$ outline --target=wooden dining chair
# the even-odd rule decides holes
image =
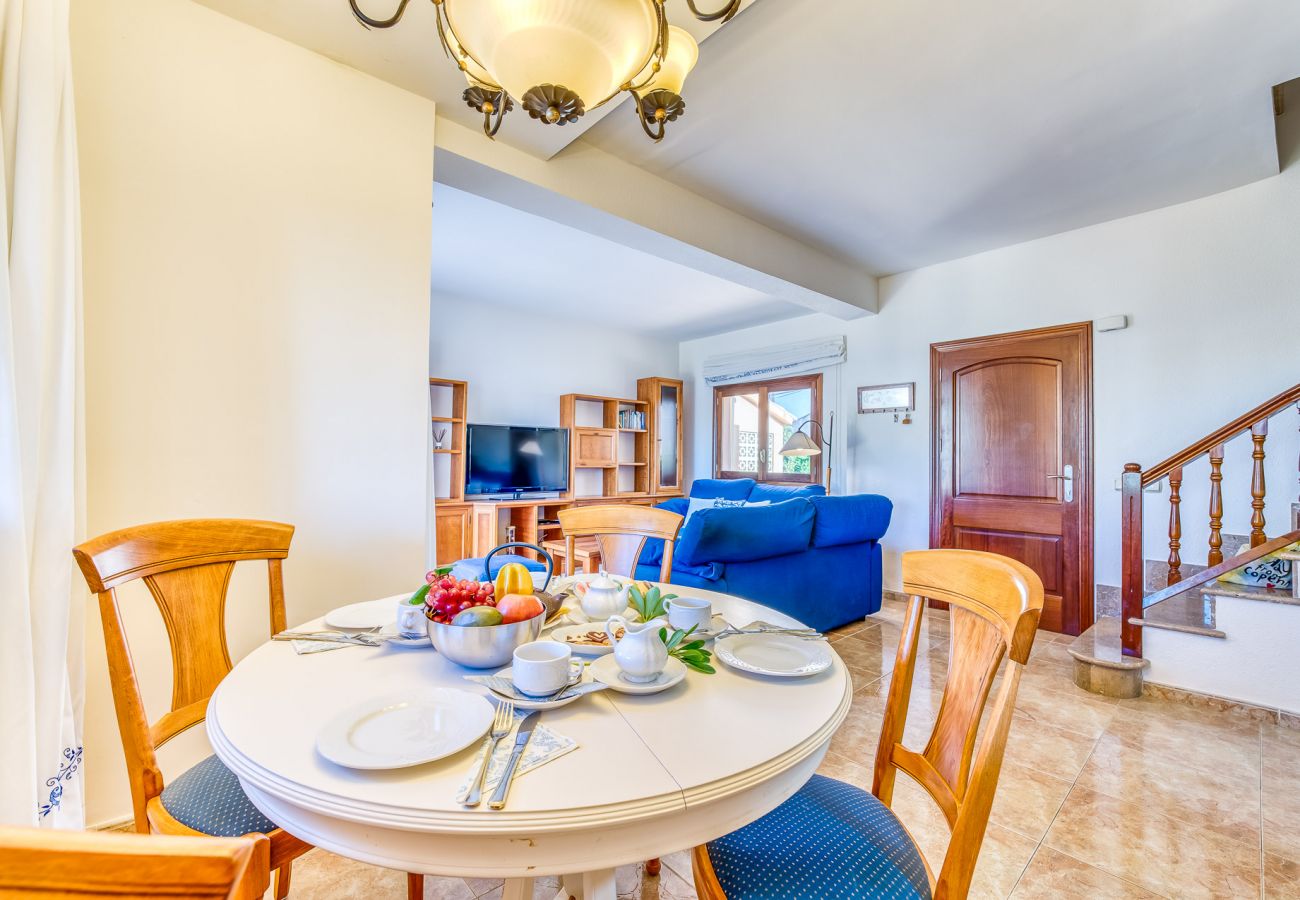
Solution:
[[[1005,557],[977,551],[940,549],[908,552],[902,558],[904,590],[911,595],[890,684],[870,792],[818,774],[773,813],[693,851],[694,878],[700,900],[740,900],[819,897],[966,898],[990,814],[1011,723],[1020,678],[1034,641],[1043,603],[1042,581],[1027,566]],[[917,752],[902,745],[926,597],[951,604],[948,675],[934,726],[924,750]],[[939,807],[951,832],[949,846],[937,878],[902,822],[891,809],[896,772],[900,769],[914,779]],[[979,726],[1003,658],[1007,666],[982,735]]]
[[[665,509],[632,505],[597,505],[562,509],[558,515],[566,543],[565,574],[573,575],[576,538],[595,537],[598,542],[603,568],[607,573],[634,578],[636,566],[647,541],[651,539],[662,539],[664,543],[659,582],[670,582],[674,543],[684,520],[682,516]]]
[[[230,519],[193,519],[146,524],[105,534],[77,546],[72,552],[91,590],[98,595],[115,708],[126,758],[137,833],[230,836],[265,834],[269,840],[269,866],[275,870],[275,898],[283,900],[289,889],[292,861],[312,847],[276,826],[251,803],[234,774],[213,754],[165,785],[156,755],[157,747],[204,720],[210,696],[232,666],[225,631],[226,594],[235,562],[265,560],[269,569],[270,634],[286,630],[282,567],[295,529],[290,525],[266,521]],[[116,588],[141,579],[158,605],[168,634],[173,670],[170,710],[151,725],[148,720],[128,644]],[[417,899],[422,895],[422,875],[408,875],[408,894]]]
[[[197,900],[254,900],[263,896],[269,883],[269,839],[263,835],[228,838],[201,838],[0,827],[0,900],[43,898],[112,898],[117,899],[175,897]]]

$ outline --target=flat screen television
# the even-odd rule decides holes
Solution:
[[[569,489],[569,431],[563,428],[468,424],[467,431],[466,494],[474,495],[537,492],[563,492]]]

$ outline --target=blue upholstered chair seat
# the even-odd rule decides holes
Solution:
[[[237,777],[213,754],[169,783],[164,789],[160,798],[162,805],[171,816],[188,827],[211,836],[238,836],[254,832],[268,833],[277,827],[254,806],[245,793]]]
[[[895,814],[868,791],[816,774],[799,792],[765,817],[708,845],[708,853],[718,880],[729,900],[848,900],[852,898],[931,898],[924,861]]]

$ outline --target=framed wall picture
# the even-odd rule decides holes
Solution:
[[[900,412],[914,410],[915,382],[905,383],[866,386],[858,387],[858,414]]]

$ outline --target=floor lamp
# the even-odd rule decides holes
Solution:
[[[820,454],[825,446],[827,456],[826,463],[826,483],[827,495],[831,493],[832,475],[832,446],[834,423],[834,412],[829,413],[829,426],[824,432],[819,422],[810,418],[792,433],[779,452],[783,457],[810,457]],[[817,433],[815,437],[805,430],[811,426],[815,426]]]

